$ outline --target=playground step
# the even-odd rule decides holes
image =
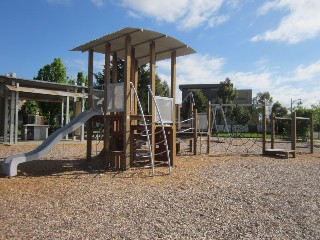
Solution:
[[[270,155],[284,155],[287,159],[289,158],[289,154],[291,154],[294,159],[295,157],[295,150],[281,149],[266,149],[265,152],[265,154]]]

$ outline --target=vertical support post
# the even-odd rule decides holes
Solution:
[[[112,63],[112,81],[113,85],[115,83],[117,83],[118,73],[117,57],[117,53],[115,53],[113,54]]]
[[[267,126],[266,109],[266,102],[264,102],[263,108],[262,125],[262,154],[265,154],[266,146],[266,136]]]
[[[211,153],[210,152],[210,148],[211,134],[211,128],[210,130],[211,124],[211,101],[208,101],[207,110],[207,125],[208,123],[207,128],[207,154]]]
[[[135,63],[136,65],[135,56],[135,50],[133,47],[131,50],[131,76],[130,78],[134,85],[135,85],[135,76],[136,68]],[[137,103],[136,96],[134,94],[130,97],[131,101],[131,114],[136,115],[137,113]]]
[[[125,68],[124,95],[124,101],[123,128],[123,138],[124,154],[125,154],[124,158],[124,162],[121,167],[124,171],[125,170],[129,167],[130,167],[130,88],[131,66],[131,38],[128,34],[125,39]]]
[[[107,92],[107,88],[109,83],[110,85],[110,61],[111,49],[111,45],[112,44],[108,43],[105,46],[105,70],[104,89],[104,107],[103,105],[104,113],[104,153],[105,163],[108,168],[110,165],[110,157],[107,153],[108,150],[110,150],[110,118],[107,117],[107,98],[108,100]]]
[[[69,122],[69,104],[70,100],[69,102],[69,96],[67,96],[66,99],[66,107],[65,112],[66,110],[65,114],[66,118],[65,124],[67,125]],[[68,133],[65,137],[65,140],[68,140]]]
[[[84,124],[81,125],[80,136],[80,141],[84,141]],[[83,98],[82,96],[81,101],[81,113],[84,112],[85,106],[84,96]],[[84,88],[82,88],[82,93],[86,92],[85,91]],[[82,86],[84,86],[84,83],[82,83]]]
[[[309,120],[310,118],[310,153],[314,153],[314,133],[313,120],[313,116],[311,113]]]
[[[149,84],[151,88],[151,90],[155,95],[155,64],[156,60],[155,53],[155,44],[156,43],[152,42],[150,44],[150,75]],[[148,114],[151,114],[151,123],[152,121],[150,133],[151,133],[151,138],[152,154],[153,159],[155,155],[155,123],[156,119],[155,112],[155,104],[153,100],[152,102],[152,97],[150,97],[149,99],[150,113]],[[150,160],[154,162],[154,159]]]
[[[293,155],[295,159],[296,154],[295,149],[296,151],[296,112],[292,112],[291,115],[292,118],[291,123],[291,150],[295,150],[294,151]]]
[[[172,51],[171,54],[171,97],[173,102],[172,109],[172,129],[170,139],[171,146],[170,147],[170,156],[171,164],[172,166],[175,161],[176,153],[176,122],[175,124],[176,118],[176,111],[175,107],[176,95],[176,51]]]
[[[12,144],[14,143],[14,129],[15,129],[14,125],[15,103],[15,92],[13,91],[11,91],[11,95],[10,110],[10,128],[9,139],[9,143]],[[15,82],[12,82],[12,85],[15,85]]]
[[[4,101],[5,99],[4,108],[4,143],[7,143],[8,142],[8,138],[7,134],[8,130],[8,113],[9,115],[8,108],[8,90],[6,90],[4,94],[5,94],[5,98]]]
[[[134,86],[137,92],[138,90],[138,77],[139,79],[138,72],[139,74],[138,69],[139,69],[138,66],[138,60],[135,60],[134,71]],[[136,115],[138,112],[138,105],[136,96],[134,94],[135,104],[135,108],[134,110]]]
[[[271,149],[274,149],[275,137],[275,114],[276,113],[272,112],[271,117],[270,121],[271,119]]]
[[[65,126],[64,125],[64,98],[62,98],[61,103],[61,120],[60,118],[61,123],[61,127]]]
[[[14,143],[17,144],[18,142],[18,113],[19,97],[19,93],[20,92],[16,91],[15,98],[15,126]],[[16,83],[17,91],[19,87],[19,83]]]
[[[198,127],[198,117],[197,110],[195,107],[193,111],[194,115],[193,113],[194,117],[194,129],[193,144],[193,151],[194,155],[198,155],[197,141]]]
[[[94,53],[92,49],[91,48],[88,52],[88,96],[88,105],[89,109],[92,109],[93,105],[93,53]],[[91,161],[92,145],[92,134],[93,136],[92,127],[92,121],[90,118],[87,125],[87,150],[86,157],[87,161]]]
[[[181,128],[181,117],[180,119],[181,111],[181,104],[176,104],[176,128],[179,132]]]

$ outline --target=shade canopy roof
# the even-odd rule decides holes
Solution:
[[[70,51],[81,51],[83,52],[88,51],[91,49],[95,52],[105,54],[105,45],[110,42],[111,46],[111,53],[117,53],[117,57],[124,60],[125,54],[125,37],[129,35],[131,38],[131,45],[135,50],[135,57],[139,65],[149,63],[150,45],[151,42],[155,42],[155,46],[156,60],[158,61],[172,58],[171,57],[171,52],[176,50],[176,55],[177,57],[195,53],[195,50],[189,47],[185,44],[176,39],[161,33],[153,31],[136,28],[130,28],[128,27],[121,30],[104,36],[79,46]]]

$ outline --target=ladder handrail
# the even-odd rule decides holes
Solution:
[[[163,137],[165,141],[166,150],[167,154],[168,164],[169,174],[171,174],[171,163],[169,151],[168,146],[166,135],[165,129],[164,126],[161,115],[160,111],[152,91],[150,85],[148,85],[148,89],[151,96],[154,102],[156,110],[157,111],[161,126],[163,133]]]
[[[152,176],[154,176],[154,162],[152,152],[152,147],[150,141],[149,134],[150,136],[149,132],[145,118],[145,116],[137,93],[133,83],[131,82],[130,81],[131,88],[134,92],[135,96],[136,96],[139,108],[142,116],[143,124],[145,129],[144,131],[146,132],[147,142],[149,150],[150,164],[150,166],[152,170]]]

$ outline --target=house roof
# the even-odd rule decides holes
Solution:
[[[149,63],[149,56],[150,50],[149,46],[151,42],[155,42],[155,46],[156,60],[158,61],[171,58],[171,52],[176,50],[176,55],[177,57],[195,53],[195,50],[194,50],[184,43],[183,43],[176,39],[162,33],[157,32],[138,28],[133,28],[127,27],[121,30],[104,36],[81,45],[72,49],[71,51],[80,51],[84,52],[91,49],[95,52],[105,54],[105,45],[110,42],[111,46],[111,53],[117,53],[118,58],[124,59],[125,55],[125,40],[126,36],[131,35],[131,45],[135,50],[135,57],[138,61],[138,65]]]

